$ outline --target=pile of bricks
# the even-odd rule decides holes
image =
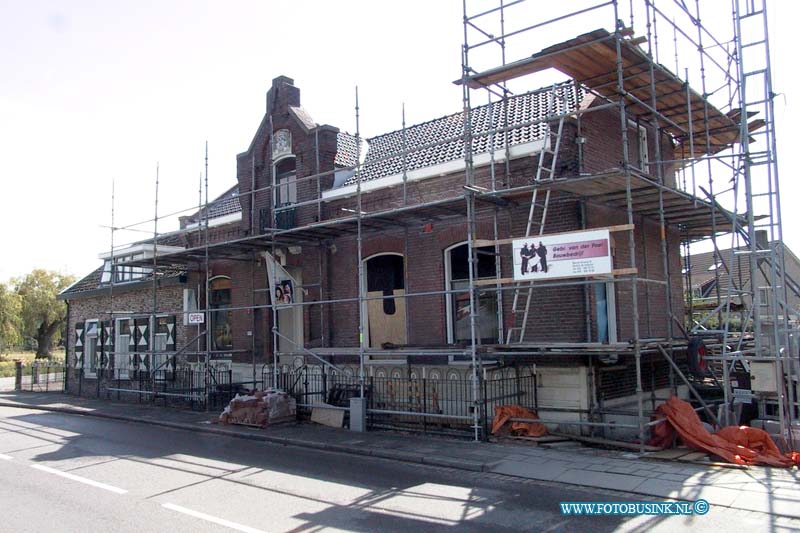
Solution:
[[[248,395],[237,395],[229,404],[220,415],[217,423],[243,425],[265,428],[269,425],[293,419],[296,412],[296,403],[294,399],[284,392],[273,389],[269,389],[265,391],[256,391]]]

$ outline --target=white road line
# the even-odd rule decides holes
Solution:
[[[118,494],[125,494],[129,491],[82,477],[41,465],[34,464],[29,466],[39,470],[57,475],[75,481],[106,490]]]
[[[0,459],[8,461],[14,460],[13,459],[11,456],[3,454],[0,454]]]
[[[206,514],[173,504],[169,503],[163,503],[162,507],[204,520],[232,529],[248,533],[265,533],[264,531],[240,524]]]

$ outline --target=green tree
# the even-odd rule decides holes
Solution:
[[[16,281],[16,293],[19,298],[21,306],[21,316],[23,327],[23,333],[36,339],[38,344],[36,358],[46,358],[50,355],[53,343],[57,341],[66,319],[66,304],[56,299],[59,292],[71,284],[75,278],[54,272],[41,269],[36,269],[24,277]]]
[[[0,283],[0,352],[11,347],[19,344],[21,340],[21,329],[22,329],[20,300],[17,294],[4,283]]]

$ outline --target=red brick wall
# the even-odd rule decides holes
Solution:
[[[76,364],[75,352],[76,334],[76,323],[94,319],[101,321],[113,319],[110,311],[114,311],[113,318],[144,317],[149,316],[153,309],[153,298],[152,287],[145,283],[135,287],[115,286],[113,296],[108,292],[96,296],[69,300],[69,307],[67,361],[68,367],[74,368]],[[188,340],[187,335],[193,336],[189,328],[183,325],[183,289],[188,287],[182,283],[158,288],[156,305],[159,314],[176,314],[176,330],[175,334],[176,350],[180,350]],[[70,392],[77,392],[77,383],[75,379],[70,379]],[[76,376],[75,372],[71,372],[71,377]]]

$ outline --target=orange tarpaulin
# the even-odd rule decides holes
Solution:
[[[760,429],[743,426],[739,427],[733,426],[723,428],[715,434],[709,433],[690,404],[674,396],[665,403],[658,406],[655,413],[668,420],[669,425],[676,431],[683,442],[691,448],[718,456],[731,463],[746,465],[765,465],[783,467],[790,467],[794,464],[800,465],[800,456],[795,452],[790,454],[782,455],[768,433]],[[661,442],[665,440],[664,428],[659,428],[655,433],[654,438],[658,437]]]
[[[519,405],[495,406],[495,415],[492,426],[492,434],[496,434],[510,430],[510,434],[517,435],[535,437],[540,437],[547,433],[546,427],[542,423],[528,422],[511,422],[510,419],[515,418],[538,419],[538,416],[533,412]],[[509,423],[509,428],[504,427]]]

